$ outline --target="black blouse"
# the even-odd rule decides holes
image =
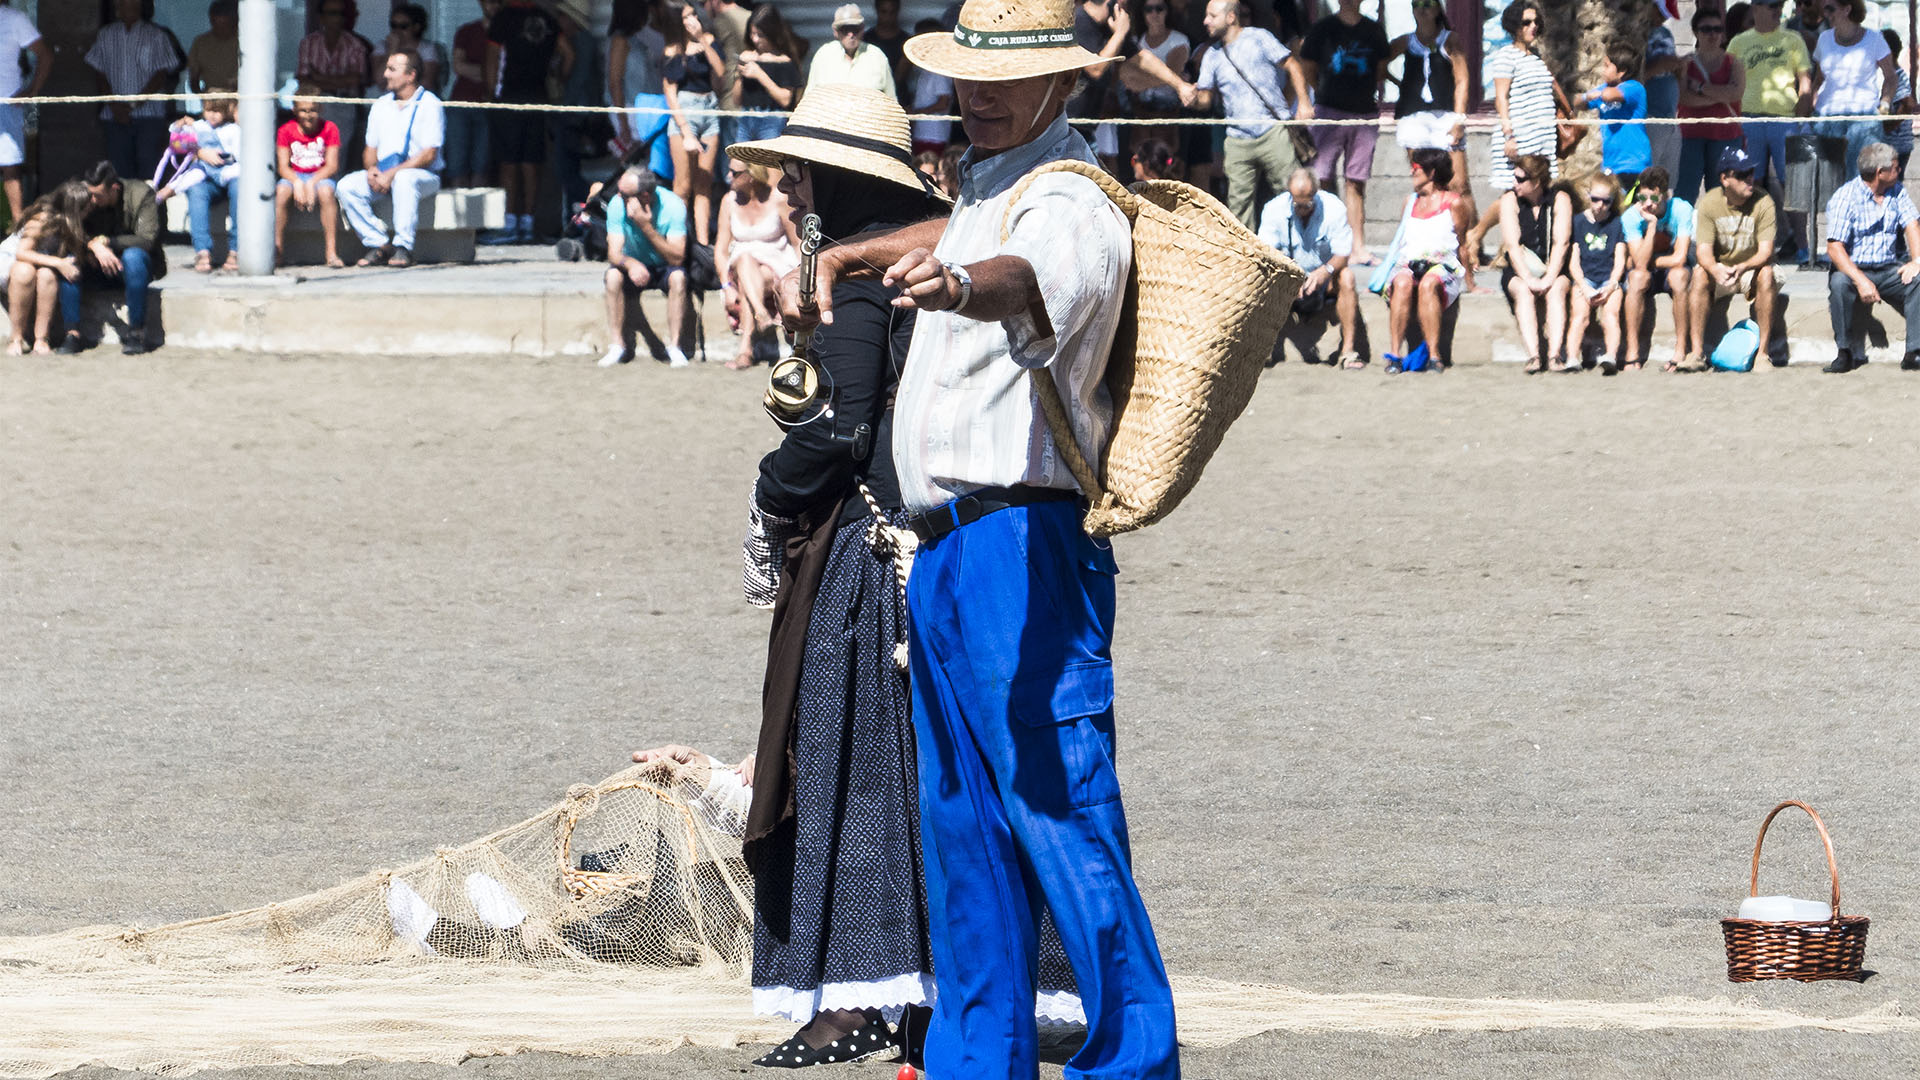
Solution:
[[[898,291],[871,281],[843,281],[834,286],[834,324],[817,328],[812,340],[813,356],[833,383],[832,414],[789,429],[781,444],[761,460],[757,496],[761,508],[770,514],[791,519],[845,495],[849,499],[842,519],[849,520],[871,513],[854,486],[863,481],[885,509],[896,509],[902,504],[893,463],[891,425],[893,396],[912,335],[914,312],[890,306]]]
[[[773,110],[787,108],[776,103],[767,89],[759,80],[747,78],[743,75],[739,80],[741,91],[741,104],[742,108]],[[798,89],[801,84],[799,66],[794,60],[780,61],[759,61],[760,67],[775,84],[783,89],[792,90]]]

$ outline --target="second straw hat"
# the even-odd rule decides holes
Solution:
[[[1074,32],[1075,5],[1072,0],[966,0],[954,31],[923,34],[909,39],[905,50],[916,65],[938,74],[973,81],[1005,81],[1074,70],[1101,62],[1101,57],[1077,44]]]
[[[829,165],[880,178],[946,199],[914,166],[908,117],[894,96],[863,87],[834,84],[819,86],[803,96],[782,133],[774,138],[734,144],[726,149],[729,157],[779,170],[788,159]]]

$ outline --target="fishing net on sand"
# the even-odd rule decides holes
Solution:
[[[698,764],[652,763],[570,791],[563,802],[491,836],[313,894],[251,910],[150,929],[92,927],[49,936],[0,941],[0,1077],[42,1076],[87,1063],[171,1072],[294,1062],[324,1064],[359,1058],[454,1062],[476,1055],[548,1049],[589,1056],[657,1052],[685,1044],[732,1046],[744,1041],[777,1041],[791,1032],[785,1020],[755,1020],[746,984],[751,945],[752,893],[738,838],[750,794],[735,773]]]

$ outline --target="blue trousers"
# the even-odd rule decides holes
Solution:
[[[1038,927],[1043,906],[1051,907],[1088,1016],[1088,1040],[1065,1066],[1065,1077],[1107,1080],[1177,1080],[1179,1070],[1171,992],[1150,923],[1131,873],[1129,842],[1115,766],[1111,641],[1116,569],[1111,551],[1082,534],[1074,502],[1054,502],[1001,510],[919,548],[909,588],[913,696],[931,938],[938,995],[926,1047],[926,1068],[931,1077],[1006,1080],[1037,1076],[1036,977]]]
[[[213,200],[224,193],[227,203],[227,246],[230,251],[237,250],[237,231],[236,220],[241,178],[237,175],[231,180],[223,184],[212,174],[207,179],[188,188],[186,194],[189,206],[189,232],[195,253],[211,251],[213,245],[211,215]]]
[[[105,275],[90,265],[84,270],[80,282],[70,282],[62,278],[58,284],[59,304],[64,327],[69,331],[77,330],[80,324],[82,287],[124,288],[127,307],[127,322],[136,332],[145,330],[151,255],[144,249],[130,248],[120,253],[124,271],[117,277]]]

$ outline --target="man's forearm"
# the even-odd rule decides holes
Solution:
[[[1871,283],[1852,260],[1850,254],[1841,242],[1829,239],[1828,244],[1828,257],[1833,269],[1854,282],[1858,286],[1869,286]]]
[[[901,259],[917,249],[934,249],[944,232],[947,219],[935,218],[870,238],[838,245],[821,251],[822,270],[832,267],[835,278],[852,280],[877,278]]]

